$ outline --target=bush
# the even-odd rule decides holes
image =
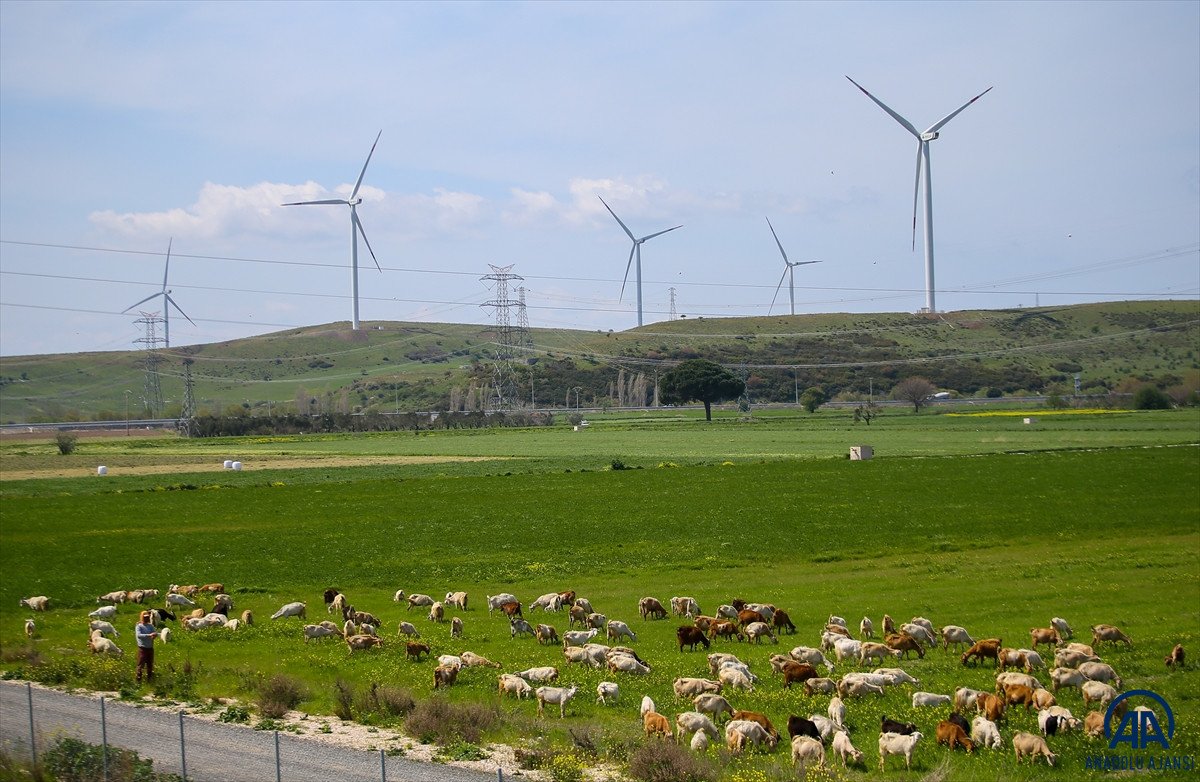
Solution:
[[[113,782],[172,782],[182,779],[177,774],[153,772],[153,760],[141,758],[137,752],[111,746],[107,750],[107,776],[104,776],[105,765],[103,748],[69,737],[62,737],[41,756],[42,765],[60,782],[80,782],[104,778]]]
[[[218,715],[217,720],[223,723],[247,723],[250,719],[250,714],[248,709],[243,706],[231,705],[224,710]]]
[[[716,779],[716,770],[708,761],[695,755],[687,748],[670,741],[649,741],[634,752],[630,759],[629,767],[630,775],[636,779],[646,782],[709,782]]]
[[[440,745],[447,745],[459,740],[475,744],[479,743],[484,731],[491,727],[499,717],[497,707],[478,704],[455,705],[439,698],[432,698],[417,705],[404,722],[405,730],[423,743],[436,743]]]
[[[302,684],[299,680],[284,674],[276,674],[260,686],[257,701],[260,712],[265,718],[281,719],[288,711],[294,708],[308,696]]]
[[[59,451],[60,455],[69,455],[75,451],[77,442],[77,436],[64,430],[59,430],[55,437],[55,443]]]
[[[348,721],[353,719],[353,707],[354,695],[353,686],[348,682],[340,678],[335,681],[334,690],[334,702],[335,700],[334,711],[335,715],[340,719]]]
[[[1173,403],[1169,396],[1155,386],[1145,386],[1137,391],[1134,396],[1133,403],[1134,409],[1142,410],[1165,409],[1172,409]]]
[[[417,705],[409,690],[393,686],[372,683],[368,692],[358,700],[357,705],[360,714],[375,715],[385,718],[393,718],[408,715]]]

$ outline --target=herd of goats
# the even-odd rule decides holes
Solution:
[[[1088,736],[1103,736],[1111,718],[1122,719],[1126,704],[1119,700],[1110,715],[1104,711],[1117,697],[1122,681],[1115,669],[1095,654],[1101,643],[1133,645],[1131,639],[1114,625],[1092,625],[1092,644],[1077,643],[1069,623],[1055,616],[1048,627],[1030,629],[1030,648],[1004,647],[998,638],[974,640],[963,626],[948,625],[939,629],[922,616],[899,625],[884,614],[881,641],[876,641],[874,623],[864,616],[855,639],[844,618],[829,616],[818,647],[798,646],[769,658],[772,674],[781,676],[784,688],[801,685],[807,694],[831,696],[825,715],[789,716],[787,722],[793,764],[824,766],[827,746],[844,765],[863,763],[863,753],[853,746],[846,725],[846,702],[902,685],[919,686],[919,681],[897,666],[858,670],[864,666],[923,656],[929,648],[960,649],[963,666],[990,660],[996,669],[994,692],[959,687],[952,695],[918,691],[912,693],[913,708],[951,708],[949,716],[935,725],[936,742],[971,753],[979,747],[1001,749],[1004,742],[999,728],[1010,708],[1036,709],[1039,734],[1020,731],[1010,737],[1017,760],[1043,758],[1052,766],[1057,758],[1045,739],[1081,728]],[[715,651],[707,655],[709,676],[676,678],[673,693],[693,706],[669,721],[648,696],[642,698],[641,717],[646,735],[683,741],[699,752],[721,738],[734,753],[755,745],[774,751],[781,734],[764,713],[735,709],[729,699],[737,691],[753,691],[760,678],[733,653]],[[628,624],[596,612],[588,600],[570,591],[546,593],[525,606],[511,593],[487,596],[488,611],[507,618],[512,639],[528,635],[542,644],[560,647],[565,663],[604,668],[615,674],[644,675],[652,668],[632,647],[595,642],[601,632],[609,643],[636,642],[638,636]],[[735,600],[706,616],[693,597],[671,597],[668,608],[651,596],[637,604],[642,620],[664,620],[673,615],[689,621],[675,630],[679,650],[710,649],[717,639],[778,643],[780,635],[797,631],[787,612],[772,605]],[[231,630],[255,623],[252,611],[230,616],[235,604],[221,583],[169,586],[162,608],[149,609],[162,642],[171,641],[170,621],[191,632],[219,626]],[[305,642],[328,636],[342,637],[350,652],[383,646],[378,616],[356,609],[338,589],[324,592],[326,613],[342,619],[302,625]],[[557,687],[558,666],[548,665],[498,675],[498,694],[536,698],[539,718],[547,704],[558,707],[561,719],[579,686]],[[111,592],[96,599],[102,606],[89,614],[89,646],[95,654],[122,655],[113,623],[119,603],[144,603],[161,595],[156,589]],[[889,755],[903,756],[909,769],[915,745],[924,737],[915,725],[882,716],[878,744],[880,769]],[[434,690],[454,685],[462,668],[503,666],[468,650],[459,655],[440,654],[433,672]],[[398,590],[393,601],[428,610],[429,621],[445,623],[448,608],[467,610],[467,592],[448,592],[442,600]],[[402,620],[397,630],[412,661],[432,655],[415,624]],[[1078,688],[1087,713],[1081,721],[1056,701],[1063,688]],[[562,633],[552,624],[531,622],[524,614],[536,610],[568,617]],[[619,698],[620,684],[603,680],[597,686],[597,703],[607,704]],[[270,619],[307,618],[305,602],[284,604]],[[1177,644],[1164,659],[1170,669],[1184,665],[1184,648]],[[49,597],[22,598],[21,605],[40,612],[49,609]],[[463,619],[450,617],[450,638],[463,638]],[[835,663],[855,666],[838,679],[831,678]],[[37,626],[31,617],[25,621],[25,633],[33,638]],[[203,594],[212,595],[212,609],[198,605]],[[1050,690],[1033,674],[1048,671]],[[1051,666],[1041,656],[1054,653]]]

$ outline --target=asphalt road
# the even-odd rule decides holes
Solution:
[[[181,758],[179,714],[106,700],[104,725],[109,745],[135,750],[141,757],[153,759],[156,770],[180,774],[186,761],[186,778],[198,782],[272,782],[276,778],[275,733],[183,717],[183,732],[186,754]],[[378,782],[385,778],[379,753],[353,749],[283,733],[279,734],[280,781],[293,782]],[[102,743],[99,697],[71,694],[36,687],[32,690],[35,740],[39,754],[49,748],[58,736],[69,735],[98,746]],[[27,688],[23,682],[0,682],[0,743],[11,757],[27,760],[29,756],[30,727]],[[484,782],[497,779],[496,775],[442,765],[417,762],[398,757],[386,757],[386,780],[410,782]]]

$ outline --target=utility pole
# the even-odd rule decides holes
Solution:
[[[515,400],[514,367],[514,349],[519,332],[511,326],[511,309],[518,307],[518,303],[512,301],[508,295],[508,283],[513,280],[524,280],[521,276],[511,273],[512,264],[502,267],[488,264],[493,273],[480,277],[481,281],[495,281],[495,298],[478,306],[494,308],[496,327],[495,359],[493,366],[493,382],[494,402],[496,410],[502,410],[512,406]]]
[[[127,437],[130,436],[129,411],[129,395],[131,394],[131,390],[127,389],[124,391],[125,397],[125,432]]]

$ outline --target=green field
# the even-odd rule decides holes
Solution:
[[[74,459],[80,467],[244,459],[247,471],[111,476],[0,481],[0,668],[20,673],[29,665],[19,597],[51,595],[55,610],[40,616],[36,649],[77,684],[132,681],[132,660],[104,666],[83,653],[85,618],[97,595],[115,589],[219,581],[259,619],[252,629],[184,634],[160,651],[160,666],[188,661],[199,670],[197,695],[252,698],[253,673],[287,672],[308,683],[307,712],[332,714],[336,678],[366,689],[373,682],[407,687],[419,701],[431,697],[431,663],[408,663],[399,644],[351,658],[336,640],[302,644],[298,620],[266,620],[284,601],[305,600],[311,622],[324,618],[320,590],[334,584],[358,607],[381,615],[389,640],[401,619],[415,622],[439,654],[472,650],[517,671],[536,665],[560,665],[561,681],[582,687],[564,722],[537,723],[531,703],[506,700],[490,739],[568,747],[568,728],[594,727],[611,756],[639,742],[638,700],[649,693],[669,717],[685,708],[670,692],[674,677],[707,675],[704,655],[674,648],[675,621],[642,622],[635,607],[641,596],[693,595],[707,612],[737,597],[786,607],[800,631],[769,648],[716,641],[716,648],[737,652],[763,678],[755,692],[729,696],[735,707],[765,712],[781,729],[790,714],[824,713],[828,700],[783,689],[766,658],[797,645],[816,646],[827,615],[909,618],[920,615],[1016,646],[1029,646],[1028,630],[1063,615],[1087,643],[1089,624],[1116,623],[1134,639],[1134,647],[1099,651],[1132,688],[1155,690],[1168,700],[1177,716],[1171,754],[1200,755],[1200,668],[1168,673],[1161,660],[1175,642],[1200,655],[1200,416],[1194,411],[1046,416],[1027,426],[1020,416],[969,417],[889,415],[868,429],[836,414],[717,420],[710,427],[687,417],[598,418],[588,430],[554,429],[233,441],[87,440],[76,457],[54,457],[43,443],[6,444],[0,451],[3,474]],[[633,646],[654,668],[645,678],[563,666],[561,652],[528,639],[511,640],[506,622],[485,610],[484,595],[511,590],[527,603],[543,592],[574,589],[611,618],[626,620],[639,635]],[[889,759],[887,778],[916,779],[940,768],[950,778],[1081,778],[1085,756],[1103,745],[1072,734],[1049,739],[1060,758],[1057,768],[1016,766],[1011,753],[952,754],[933,743],[934,726],[947,710],[911,708],[911,687],[848,705],[852,740],[867,755],[867,770],[848,777],[876,776],[879,714],[916,721],[924,734],[909,775]],[[395,455],[484,456],[486,461],[418,465],[255,470],[255,458]],[[951,693],[959,685],[991,690],[991,668],[966,667],[939,649],[903,664],[929,692]],[[470,592],[463,641],[390,600],[398,588],[440,596],[453,589]],[[730,759],[710,749],[726,780],[789,779],[786,747],[775,752]],[[464,671],[449,698],[496,704],[494,669]],[[594,687],[602,678],[620,682],[623,701],[608,707],[595,705]],[[850,463],[844,453],[855,442],[875,445],[876,460]],[[1013,712],[1001,733],[1037,729],[1033,715]],[[1058,700],[1081,718],[1084,710],[1078,691],[1068,690]],[[566,615],[550,615],[561,633]],[[127,608],[117,626],[135,621]]]

